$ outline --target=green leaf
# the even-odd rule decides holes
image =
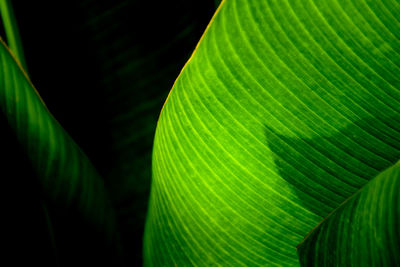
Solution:
[[[272,1],[228,0],[222,3],[195,51],[176,81],[160,116],[155,137],[153,155],[153,180],[144,243],[145,265],[152,266],[222,265],[227,266],[299,266],[295,247],[320,221],[382,171],[400,159],[400,25],[397,18],[400,13],[400,5],[394,1]]]
[[[13,52],[17,60],[18,60],[25,70],[27,70],[26,61],[25,63],[24,53],[21,40],[19,33],[18,27],[13,10],[12,4],[10,0],[0,0],[0,16],[4,25],[5,32],[7,36],[7,40],[10,48]]]
[[[103,232],[106,238],[110,240],[115,240],[115,216],[102,180],[90,161],[71,138],[58,123],[48,110],[25,73],[12,56],[2,40],[0,46],[0,107],[5,116],[31,161],[43,190],[49,199],[59,207],[66,209],[72,208],[77,211],[82,217],[99,231]]]
[[[383,172],[373,179],[361,190],[331,214],[314,230],[310,234],[299,246],[298,252],[302,266],[400,266],[400,234],[398,229],[400,212],[399,208],[400,200],[399,190],[400,186],[400,162],[399,162]]]

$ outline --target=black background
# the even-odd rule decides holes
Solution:
[[[111,194],[118,215],[119,231],[121,235],[122,252],[118,252],[113,244],[108,244],[72,210],[67,210],[46,198],[46,192],[42,192],[29,161],[1,113],[0,117],[2,168],[2,183],[1,190],[4,227],[2,241],[6,248],[2,253],[0,265],[5,266],[113,266],[141,266],[141,245],[151,177],[151,149],[157,118],[164,100],[179,72],[190,55],[215,10],[214,1],[185,1],[181,0],[167,1],[19,1],[12,1],[19,26],[30,78],[51,112],[66,130],[82,148],[102,175]],[[131,112],[129,119],[120,124],[113,123],[114,117]],[[123,146],[119,145],[119,140],[124,140],[135,132],[141,133]],[[128,180],[135,185],[122,193],[122,189]],[[47,211],[51,224],[47,221],[44,206]],[[132,62],[142,62],[135,67]],[[5,40],[2,27],[0,33]]]

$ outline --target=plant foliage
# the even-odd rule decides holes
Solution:
[[[349,213],[352,206],[338,209],[315,238],[306,244],[313,247],[316,241],[320,248],[301,250],[304,264],[308,265],[350,265],[393,263],[398,252],[398,232],[394,226],[398,221],[398,190],[396,179],[380,186],[372,179],[400,158],[399,88],[400,57],[398,13],[400,5],[395,1],[262,1],[228,0],[222,3],[194,53],[175,83],[159,119],[154,145],[153,160],[153,180],[145,240],[145,263],[150,266],[173,265],[290,266],[300,265],[295,248],[311,230],[327,215],[363,188],[360,199],[376,189],[359,212],[351,210],[357,218],[349,224],[343,212]],[[331,229],[339,226],[333,217],[339,217],[344,229]],[[366,212],[374,204],[382,213]],[[330,253],[343,254],[338,264]],[[332,242],[331,231],[343,236]],[[386,195],[381,200],[375,199],[379,192]],[[366,220],[373,224],[368,229],[363,226]],[[339,247],[347,240],[347,249]],[[358,239],[354,235],[367,235]],[[378,180],[388,175],[384,172]],[[376,239],[370,238],[378,231]]]
[[[210,5],[220,5],[193,53],[176,80],[159,116],[152,152],[152,183],[143,244],[144,266],[400,266],[399,201],[400,110],[400,3],[395,0],[375,1],[353,0],[290,1],[210,0]],[[25,154],[32,167],[8,176],[26,175],[39,191],[38,204],[42,209],[39,221],[47,226],[46,241],[51,243],[54,262],[60,265],[133,265],[141,263],[143,225],[149,189],[151,148],[158,110],[182,63],[186,59],[204,17],[197,16],[203,5],[176,0],[155,5],[133,0],[106,3],[90,0],[71,2],[66,17],[76,9],[76,22],[51,35],[44,33],[39,36],[63,45],[64,52],[58,56],[66,62],[60,71],[51,69],[52,52],[45,56],[46,46],[36,48],[43,53],[35,58],[45,60],[43,71],[51,82],[42,91],[46,106],[26,73],[27,64],[41,86],[38,72],[30,65],[29,50],[23,51],[16,21],[9,1],[0,0],[0,9],[10,51],[4,42],[0,42],[0,125],[4,130],[1,140],[11,140],[2,153],[10,155],[1,169],[10,170],[19,164],[26,167]],[[85,46],[74,50],[74,40],[64,40],[65,31],[71,27]],[[51,17],[55,22],[63,14],[61,9]],[[27,24],[20,23],[23,37]],[[86,260],[78,260],[87,251]],[[55,98],[56,93],[67,98]]]

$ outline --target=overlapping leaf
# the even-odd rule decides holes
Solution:
[[[366,185],[363,189],[343,204],[340,208],[335,211],[317,228],[312,232],[299,247],[298,251],[302,266],[400,266],[400,233],[398,228],[399,224],[400,212],[399,208],[400,196],[399,192],[400,184],[400,163],[398,163],[380,174]]]
[[[36,171],[43,189],[51,201],[64,208],[72,208],[99,231],[104,232],[105,236],[111,240],[115,238],[115,219],[113,211],[101,178],[85,155],[49,112],[24,72],[18,65],[2,41],[0,47],[0,107],[31,161]]]
[[[153,180],[148,218],[145,235],[145,261],[148,266],[226,265],[233,266],[299,266],[295,247],[320,221],[381,171],[390,166],[400,158],[400,42],[399,3],[395,1],[274,1],[227,0],[223,2],[191,58],[176,81],[159,119],[153,154]]]

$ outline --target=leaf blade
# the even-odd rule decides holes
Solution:
[[[7,39],[9,46],[15,55],[17,60],[18,60],[25,70],[27,70],[27,67],[24,55],[24,53],[20,36],[16,19],[15,18],[11,1],[7,0],[0,0],[0,13],[4,26]]]
[[[398,191],[400,178],[400,164],[397,163],[381,173],[330,215],[314,230],[313,230],[298,247],[298,252],[302,266],[382,266],[395,266],[400,263],[400,259],[398,253],[400,236],[397,228],[399,215],[398,207],[399,197]]]
[[[1,108],[18,139],[28,155],[36,171],[43,189],[51,200],[65,208],[74,207],[79,211],[83,218],[102,230],[107,238],[115,239],[115,221],[114,214],[101,178],[86,156],[52,116],[48,110],[23,70],[18,65],[3,42],[1,40],[0,49],[0,82],[1,86],[0,95]]]
[[[145,257],[149,266],[160,264],[196,265],[213,264],[299,266],[294,247],[321,219],[381,171],[399,159],[399,79],[399,43],[394,33],[380,24],[378,7],[374,7],[375,18],[361,1],[353,1],[349,9],[342,2],[330,1],[258,2],[233,0],[223,2],[195,52],[176,81],[160,117],[154,143],[152,192],[145,236]],[[371,24],[376,24],[380,31],[371,30]],[[340,20],[348,22],[344,28]],[[354,42],[354,36],[363,42]]]

